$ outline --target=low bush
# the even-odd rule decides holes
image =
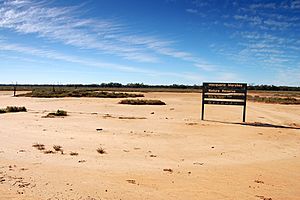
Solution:
[[[11,106],[7,106],[6,111],[9,112],[27,112],[27,109],[23,106],[24,107]]]
[[[126,99],[122,100],[118,103],[123,104],[138,105],[166,105],[166,103],[160,100],[153,100],[137,99]]]
[[[22,107],[12,106],[8,106],[4,109],[0,109],[0,113],[4,113],[17,112],[27,112],[27,110],[24,106]]]
[[[67,116],[67,114],[68,116],[67,111],[62,110],[58,110],[55,112],[49,113],[44,117],[49,118],[58,117],[63,116]]]
[[[279,97],[262,97],[257,95],[253,96],[249,95],[247,97],[248,100],[256,102],[270,103],[277,104],[296,104],[296,105],[300,104],[300,100],[292,97],[287,97],[283,98]]]
[[[51,98],[73,97],[87,97],[106,98],[127,98],[144,97],[144,95],[142,94],[133,93],[115,92],[99,91],[79,90],[54,90],[56,91],[51,90],[39,89],[34,89],[33,91],[25,94],[16,95],[22,98],[22,96],[29,97]]]

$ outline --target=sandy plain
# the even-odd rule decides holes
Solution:
[[[197,93],[145,93],[145,99],[161,99],[168,104],[164,106],[138,106],[117,104],[120,99],[76,98],[45,99],[41,98],[12,97],[10,92],[0,92],[0,109],[9,105],[24,106],[28,109],[28,113],[12,113],[0,114],[0,200],[13,199],[35,200],[52,199],[120,199],[124,200],[139,199],[242,199],[265,200],[300,199],[300,105],[279,105],[247,102],[247,124],[240,124],[242,117],[242,107],[207,105],[204,121],[200,121],[201,95]],[[65,154],[45,154],[31,146],[36,142],[44,144],[47,149],[52,149],[52,145],[62,145]],[[69,116],[62,118],[41,118],[49,112],[61,109],[68,111]],[[100,146],[108,153],[100,154],[95,150]],[[70,156],[69,152],[77,152],[79,156]]]

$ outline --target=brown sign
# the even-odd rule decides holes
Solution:
[[[202,115],[201,119],[204,120],[204,105],[206,104],[221,105],[233,105],[244,106],[243,113],[243,122],[245,122],[246,108],[247,87],[247,83],[203,83],[202,94]]]

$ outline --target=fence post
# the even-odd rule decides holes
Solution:
[[[205,112],[204,105],[204,92],[205,94],[204,89],[204,83],[202,86],[202,109],[201,116],[201,120],[204,120],[204,110]]]
[[[245,87],[244,101],[243,116],[243,122],[247,121],[246,120],[246,108],[247,94],[247,85],[245,86],[246,88]]]
[[[13,97],[14,96],[15,98],[16,94],[17,86],[17,81],[16,84],[15,84],[13,89],[14,91]]]
[[[14,93],[13,95],[15,98],[16,94],[16,86],[14,86]]]

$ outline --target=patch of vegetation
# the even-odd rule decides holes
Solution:
[[[70,155],[73,156],[77,156],[80,155],[76,152],[70,152]]]
[[[44,117],[47,118],[52,118],[56,117],[67,116],[67,114],[68,116],[67,111],[62,110],[58,110],[54,113],[55,112],[49,113]]]
[[[262,97],[257,95],[253,96],[249,95],[247,97],[248,100],[256,102],[270,103],[273,104],[294,104],[298,105],[300,104],[300,100],[292,97],[287,97],[283,98],[277,97]]]
[[[57,152],[61,152],[62,155],[63,153],[63,151],[62,146],[58,145],[53,145],[53,149]]]
[[[17,112],[27,112],[27,110],[24,106],[22,107],[12,106],[8,106],[4,109],[0,109],[0,113],[4,113]]]
[[[56,151],[61,151],[62,147],[59,145],[53,145],[53,149]]]
[[[127,182],[132,184],[136,184],[136,180],[130,179],[131,180],[126,180]]]
[[[44,151],[44,154],[55,154],[55,152],[51,150],[48,150]]]
[[[119,119],[146,119],[148,118],[142,117],[121,117],[123,116],[119,117]]]
[[[123,99],[125,100],[121,100],[119,103],[119,104],[123,104],[138,105],[166,105],[166,103],[160,100],[154,100],[138,99]]]
[[[60,89],[55,90],[47,89],[34,89],[30,92],[25,94],[16,95],[19,96],[30,97],[51,98],[73,97],[86,97],[107,98],[129,98],[129,97],[133,98],[138,97],[144,97],[144,95],[142,94],[131,93],[117,92],[100,91],[90,90],[80,90],[76,89],[72,90]]]
[[[174,171],[172,169],[168,168],[162,170],[168,172],[172,173]]]
[[[101,147],[97,148],[96,151],[100,154],[106,154],[107,152]]]
[[[36,143],[31,146],[41,151],[44,150],[45,150],[45,145],[44,144]]]

